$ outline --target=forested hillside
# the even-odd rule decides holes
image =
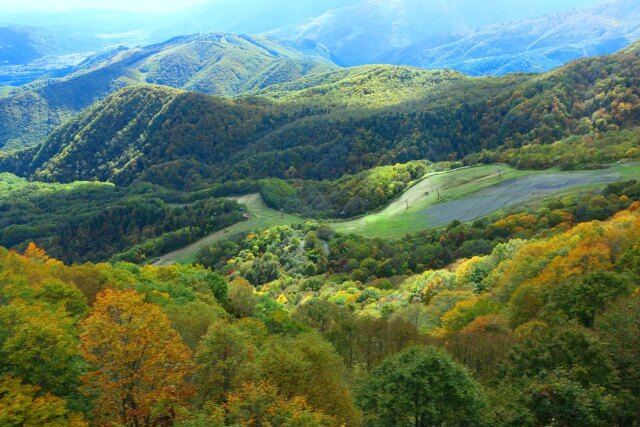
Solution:
[[[121,189],[111,184],[80,182],[69,184],[47,184],[27,181],[8,174],[0,174],[0,246],[25,249],[30,242],[36,242],[47,249],[49,253],[66,262],[73,263],[104,261],[138,246],[146,257],[154,257],[182,247],[203,236],[238,222],[242,221],[241,207],[234,201],[212,197],[203,197],[190,203],[171,203],[171,194],[162,189],[149,186],[144,186]],[[127,260],[139,262],[144,260],[125,255]]]
[[[0,249],[0,296],[0,370],[0,415],[13,426],[36,419],[46,425],[79,426],[103,424],[201,426],[246,425],[380,426],[428,424],[518,426],[555,425],[633,425],[638,422],[639,329],[638,244],[640,224],[637,181],[609,187],[596,203],[594,197],[554,203],[533,215],[517,215],[489,224],[452,224],[441,237],[424,235],[425,243],[402,241],[402,251],[382,240],[363,241],[347,236],[335,236],[317,224],[275,228],[247,236],[239,245],[229,241],[208,254],[219,274],[203,267],[179,266],[157,268],[124,263],[66,266],[32,244],[21,254]],[[443,270],[445,257],[437,266],[414,265],[418,252],[426,248],[443,251],[457,246],[470,256]],[[497,236],[494,242],[475,241],[463,228],[480,236]],[[609,220],[578,223],[612,215]],[[521,233],[532,240],[511,239]]]
[[[430,35],[444,43],[452,34],[439,31],[456,27],[467,34],[473,26],[597,2],[593,0],[519,2],[496,0],[492,8],[474,0],[333,0],[321,1],[210,0],[195,8],[170,15],[140,15],[138,32],[115,33],[133,18],[105,12],[104,22],[114,33],[94,35],[101,26],[85,31],[88,37],[153,38],[191,22],[197,30],[213,23],[233,29],[281,26],[279,43],[271,36],[212,33],[178,37],[155,45],[131,48],[117,46],[87,59],[71,74],[9,89],[0,87],[0,427],[455,427],[640,427],[640,42],[611,55],[579,59],[546,73],[475,77],[451,70],[430,70],[386,64],[339,68],[327,59],[337,52],[359,60]],[[603,32],[613,21],[567,34],[567,38],[611,40],[638,30],[630,12],[630,25]],[[555,49],[561,28],[549,23],[536,38],[542,49]],[[16,63],[46,54],[26,42],[8,52]],[[565,13],[558,18],[574,31],[576,20]],[[638,9],[628,0],[615,1],[621,8]],[[497,53],[483,48],[483,59]]]
[[[7,95],[0,98],[0,147],[17,148],[33,145],[44,140],[53,129],[85,108],[126,86],[149,83],[220,95],[233,95],[296,79],[307,75],[328,72],[336,68],[331,63],[320,58],[313,58],[290,48],[283,47],[263,37],[254,37],[223,34],[204,34],[179,37],[166,42],[141,48],[119,49],[89,58],[79,66],[79,71],[60,79],[43,79],[24,86],[11,89]]]
[[[0,163],[3,170],[39,179],[66,182],[77,180],[97,180],[128,184],[138,178],[181,189],[190,188],[197,182],[268,178],[336,179],[347,173],[356,173],[378,166],[419,159],[435,161],[461,159],[467,155],[484,149],[551,143],[570,136],[611,131],[636,126],[640,121],[638,98],[640,69],[639,45],[614,55],[580,60],[543,75],[514,75],[498,78],[470,78],[454,73],[385,66],[368,66],[275,86],[273,91],[250,97],[221,98],[151,86],[130,88],[118,93],[56,130],[44,143],[32,150],[4,155]]]

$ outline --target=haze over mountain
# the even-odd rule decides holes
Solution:
[[[338,65],[346,66],[380,62],[418,66],[427,68],[448,67],[474,74],[499,74],[510,71],[546,70],[569,59],[590,54],[611,53],[637,37],[633,25],[638,7],[633,0],[613,0],[614,7],[588,8],[604,0],[535,1],[524,4],[505,0],[349,0],[312,1],[237,0],[212,0],[201,5],[170,13],[149,10],[144,13],[102,10],[75,10],[59,12],[6,12],[0,19],[0,25],[6,26],[0,35],[0,63],[15,66],[0,68],[0,82],[17,85],[51,72],[63,74],[85,57],[104,48],[120,44],[134,46],[157,43],[185,34],[216,32],[251,34],[267,33],[281,42],[298,48],[315,50],[320,45]],[[531,41],[542,37],[545,41],[543,49],[531,47]],[[500,41],[509,33],[510,43]],[[579,7],[579,12],[567,11]]]
[[[368,0],[351,6],[332,10],[303,23],[279,29],[271,33],[276,37],[284,39],[309,39],[323,44],[334,56],[340,65],[357,65],[376,61],[387,52],[405,47],[428,38],[428,43],[433,44],[456,37],[457,34],[467,32],[484,25],[518,19],[526,19],[561,10],[594,4],[598,0],[570,0],[561,2],[550,0],[543,0],[524,3],[507,0],[480,1],[474,0]]]
[[[640,4],[635,0],[617,0],[587,8],[568,10],[550,14],[541,17],[491,25],[467,32],[451,42],[438,43],[431,39],[422,40],[405,48],[391,51],[378,58],[380,62],[410,65],[427,68],[451,68],[471,75],[504,74],[510,72],[538,72],[550,70],[576,58],[612,53],[640,38]]]
[[[18,31],[35,34],[55,34],[62,37],[58,40],[52,38],[48,41],[56,52],[90,52],[115,44],[123,44],[129,46],[162,42],[171,38],[201,32],[215,32],[257,34],[265,32],[310,18],[331,9],[355,3],[363,0],[312,0],[303,2],[291,0],[276,1],[270,0],[210,0],[204,4],[169,13],[162,13],[150,8],[144,12],[134,12],[115,10],[109,10],[109,4],[103,9],[83,9],[59,11],[25,11],[4,13],[0,18],[0,25]],[[10,39],[0,38],[0,63],[10,63],[6,49],[14,46]],[[33,36],[34,42],[37,46],[37,36]],[[82,41],[83,45],[78,45],[77,41]],[[41,56],[49,52],[41,52]]]

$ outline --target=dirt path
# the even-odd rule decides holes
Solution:
[[[304,222],[302,218],[293,215],[283,214],[267,207],[258,193],[243,196],[230,198],[246,206],[248,211],[251,215],[250,219],[235,224],[207,236],[183,248],[164,255],[157,259],[152,265],[158,266],[171,265],[180,262],[191,262],[195,261],[197,254],[204,248],[212,245],[217,242],[238,234],[245,233],[247,234],[253,231],[260,231],[273,226],[283,224],[292,224]]]
[[[637,178],[640,174],[640,167],[634,165],[614,165],[609,169],[590,171],[564,172],[520,171],[501,165],[489,165],[431,174],[381,210],[355,219],[331,222],[330,226],[338,232],[359,234],[369,237],[398,238],[408,233],[448,224],[453,220],[472,221],[504,208],[516,205],[574,188],[613,182],[623,179]],[[304,223],[304,219],[294,215],[283,214],[267,207],[258,193],[233,198],[246,206],[252,218],[202,238],[186,247],[160,257],[153,265],[170,265],[178,262],[187,263],[195,261],[198,252],[203,248],[237,234],[263,230],[276,225]]]

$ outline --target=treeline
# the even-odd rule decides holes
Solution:
[[[376,238],[372,239],[355,235],[336,235],[331,228],[315,223],[297,227],[277,226],[260,234],[252,234],[242,240],[219,242],[199,254],[198,262],[224,273],[234,272],[246,278],[254,285],[260,285],[279,279],[286,282],[287,278],[328,274],[328,278],[321,280],[314,277],[315,284],[302,284],[298,286],[319,288],[324,281],[373,283],[377,286],[390,285],[389,278],[445,267],[456,260],[489,254],[497,246],[514,239],[527,239],[550,236],[564,231],[580,223],[596,220],[604,220],[640,199],[640,185],[636,180],[609,185],[600,192],[584,192],[550,201],[537,210],[525,209],[504,214],[497,214],[469,223],[454,221],[446,227],[414,233],[401,239],[393,240]]]
[[[374,210],[384,206],[408,189],[417,181],[425,176],[428,170],[434,171],[439,168],[435,165],[429,165],[425,162],[408,162],[410,163],[379,167],[353,176],[346,176],[336,181],[314,181],[292,180],[288,182],[276,179],[264,180],[260,190],[260,194],[267,205],[274,209],[281,209],[288,212],[294,212],[310,218],[348,218]],[[289,177],[297,175],[294,167],[287,172]]]
[[[597,167],[622,160],[637,160],[640,156],[640,148],[638,142],[640,138],[640,129],[636,127],[629,129],[592,133],[580,136],[575,135],[551,144],[531,144],[516,148],[489,150],[484,150],[478,153],[470,154],[460,162],[465,165],[504,163],[519,169],[529,169],[542,170],[554,167],[558,167],[563,170],[572,170],[587,167]]]
[[[95,262],[107,259],[112,255],[134,247],[135,257],[123,255],[119,258],[138,263],[181,247],[199,238],[242,220],[242,215],[236,202],[223,199],[213,199],[197,202],[192,205],[172,207],[157,199],[139,199],[131,198],[110,206],[104,211],[96,215],[80,218],[61,225],[56,235],[48,245],[52,253],[61,252],[71,261],[89,260]],[[152,241],[146,245],[144,241]]]
[[[350,216],[383,206],[425,174],[428,166],[421,162],[379,168],[333,183],[295,181],[296,188],[280,180],[230,181],[193,192],[173,191],[145,183],[137,183],[126,188],[120,188],[110,184],[79,182],[68,184],[49,184],[29,181],[4,173],[0,179],[0,244],[8,247],[25,248],[28,242],[35,241],[55,257],[69,263],[108,260],[141,263],[185,246],[203,236],[242,220],[241,209],[235,202],[220,198],[259,192],[270,206],[276,209],[294,210],[310,217]]]

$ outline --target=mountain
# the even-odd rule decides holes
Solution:
[[[572,0],[560,2],[549,0],[523,3],[506,0],[495,0],[488,2],[480,2],[476,0],[366,0],[353,5],[331,10],[305,22],[284,27],[269,33],[275,37],[284,40],[312,40],[325,46],[333,55],[337,63],[345,66],[376,62],[382,57],[396,50],[408,47],[419,42],[439,45],[481,26],[517,19],[531,18],[560,10],[595,4],[597,0]]]
[[[254,37],[219,34],[203,34],[176,38],[163,43],[140,48],[126,49],[116,49],[108,53],[92,57],[80,64],[78,71],[63,78],[42,80],[13,90],[6,96],[0,98],[0,146],[11,148],[29,146],[41,141],[57,126],[84,108],[112,93],[129,85],[147,83],[159,84],[214,94],[232,95],[295,79],[310,74],[324,73],[336,68],[320,57],[310,57],[290,48],[281,46],[264,37]]]
[[[130,47],[143,46],[194,33],[266,34],[283,46],[315,56],[325,56],[338,65],[351,66],[375,63],[416,66],[429,69],[450,68],[473,75],[498,75],[510,72],[547,71],[579,57],[611,53],[637,39],[638,4],[633,0],[581,0],[541,0],[524,4],[507,0],[356,0],[301,1],[287,0],[211,0],[195,7],[172,13],[134,13],[99,10],[76,10],[53,13],[8,13],[0,18],[0,64],[0,84],[21,85],[43,76],[60,77],[77,70],[77,65],[91,54],[120,45]]]
[[[55,75],[66,74],[72,71],[74,67],[84,60],[96,46],[87,41],[85,37],[61,34],[43,28],[9,26],[0,28],[0,85],[11,85],[15,86],[28,83],[46,74]]]
[[[425,68],[450,68],[472,75],[497,75],[513,72],[540,72],[550,70],[577,58],[613,53],[640,38],[640,4],[634,0],[617,0],[587,8],[560,12],[533,19],[491,25],[474,30],[454,41],[434,46],[433,40],[425,40],[384,55],[378,59],[385,62],[417,66]]]
[[[55,47],[52,52],[51,40],[55,37],[53,34],[43,31],[31,30],[27,28],[3,27],[0,30],[0,64],[3,66],[24,64],[35,60],[44,56],[55,52]]]
[[[75,10],[55,12],[38,12],[3,13],[0,17],[0,84],[15,86],[28,83],[42,76],[60,76],[70,73],[78,63],[92,54],[119,45],[134,47],[157,43],[187,34],[214,32],[218,33],[259,34],[276,28],[305,20],[331,9],[355,3],[362,0],[269,1],[265,0],[211,0],[203,4],[180,12],[160,13],[150,10],[146,13],[136,13],[113,10]]]
[[[74,71],[80,62],[97,52],[110,49],[117,45],[138,46],[160,41],[151,39],[152,28],[162,19],[153,19],[154,15],[107,11],[80,10],[82,11],[3,13],[0,17],[0,85],[20,86],[45,76],[52,77],[61,77]]]
[[[45,181],[101,180],[125,185],[139,179],[177,188],[184,188],[204,179],[216,181],[268,178],[334,179],[374,167],[417,159],[452,160],[489,148],[551,143],[570,136],[640,125],[640,45],[614,55],[580,60],[546,74],[472,78],[455,73],[393,66],[370,66],[339,71],[320,77],[310,77],[249,96],[232,99],[180,91],[154,86],[129,88],[117,93],[56,130],[45,142],[26,151],[5,155],[0,162],[3,170]],[[387,94],[397,94],[393,100]]]
[[[297,80],[275,84],[264,89],[251,92],[251,95],[262,96],[287,105],[321,110],[358,108],[377,109],[418,99],[441,84],[464,79],[464,74],[446,70],[427,71],[415,68],[386,65],[365,65],[365,66],[346,68],[329,73],[306,76]]]
[[[338,73],[343,78],[333,78],[333,83],[315,86],[326,96],[319,95],[315,104],[308,104],[307,90],[300,90],[286,100],[278,101],[263,95],[234,99],[181,91],[159,86],[134,86],[120,91],[58,128],[43,143],[17,154],[9,154],[5,159],[18,155],[21,165],[12,170],[35,175],[44,180],[64,181],[72,176],[92,176],[103,181],[129,183],[142,173],[153,175],[162,180],[172,179],[189,180],[188,175],[199,174],[208,177],[239,174],[243,176],[281,174],[281,160],[268,167],[260,160],[260,169],[247,174],[244,164],[234,172],[234,162],[240,162],[244,154],[253,157],[276,152],[275,146],[264,150],[258,147],[262,138],[276,138],[279,131],[300,132],[299,138],[323,138],[316,127],[318,117],[322,126],[328,126],[327,114],[334,110],[339,114],[358,114],[357,104],[366,111],[375,107],[392,91],[396,97],[392,104],[416,98],[417,93],[425,93],[435,89],[445,81],[462,78],[459,74],[386,66],[369,66]],[[346,159],[340,159],[335,166],[328,167],[324,174],[333,175]],[[350,86],[358,88],[345,97],[344,90]],[[280,144],[291,144],[295,140],[281,139]],[[326,135],[334,135],[335,129],[325,129]],[[354,104],[350,97],[358,97],[358,103]],[[327,156],[323,163],[331,161],[332,156]],[[220,165],[220,169],[208,167],[214,164]],[[73,173],[69,166],[75,164]]]

